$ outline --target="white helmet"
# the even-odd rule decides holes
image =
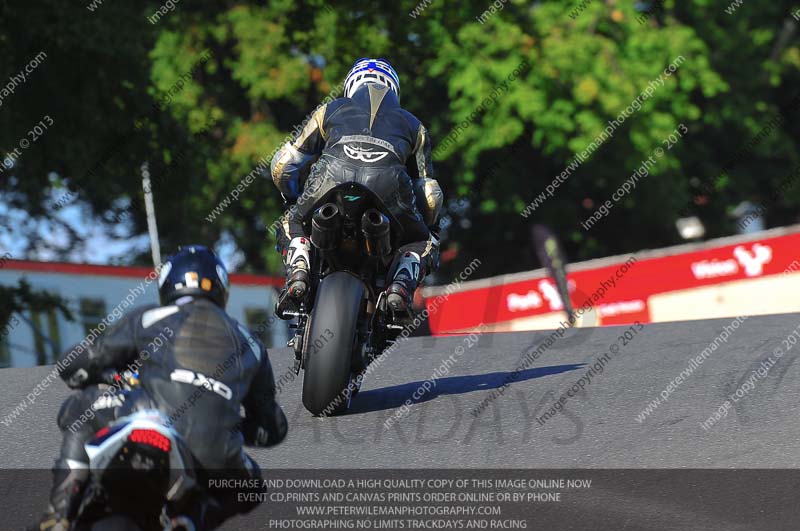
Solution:
[[[367,83],[379,83],[385,85],[395,93],[399,99],[400,93],[400,84],[398,76],[387,60],[379,59],[362,58],[357,60],[345,79],[344,84],[344,93],[345,97],[351,97],[359,87]]]

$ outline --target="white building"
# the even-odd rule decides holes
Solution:
[[[128,297],[135,296],[133,306],[158,303],[157,281],[146,280],[153,270],[145,267],[127,267],[11,260],[4,260],[0,275],[0,285],[18,285],[20,279],[25,278],[34,290],[53,293],[67,299],[75,321],[69,322],[57,310],[13,315],[5,330],[0,330],[0,367],[25,367],[53,363],[63,350],[81,341],[93,327],[106,318]],[[283,279],[258,275],[232,273],[230,277],[231,289],[227,310],[230,315],[253,330],[267,347],[285,347],[289,334],[287,323],[274,317],[273,309],[278,290],[283,284]],[[109,317],[107,323],[116,321],[115,317]]]

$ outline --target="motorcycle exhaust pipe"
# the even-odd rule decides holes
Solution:
[[[369,209],[362,215],[362,232],[365,238],[367,253],[371,256],[383,257],[391,253],[390,228],[390,223],[388,217],[375,209]]]
[[[338,207],[332,203],[327,203],[317,209],[312,218],[312,227],[311,242],[318,248],[325,251],[329,251],[335,249],[339,244],[341,232],[342,219]]]

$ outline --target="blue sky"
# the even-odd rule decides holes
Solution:
[[[49,191],[47,205],[51,217],[67,225],[85,240],[84,244],[66,251],[66,262],[123,265],[131,263],[133,256],[151,251],[148,233],[135,234],[131,222],[111,223],[94,214],[88,204],[76,197],[68,201],[60,208],[53,207],[65,197],[66,190],[60,186],[58,176],[52,175],[50,180],[53,186]],[[10,253],[14,258],[43,261],[59,261],[59,251],[68,245],[68,235],[64,229],[46,217],[36,218],[23,210],[10,207],[6,198],[0,196],[0,217],[7,217],[11,222],[6,226],[0,226],[0,250]],[[243,261],[243,257],[231,235],[225,234],[215,247],[222,260],[231,271],[235,271]],[[129,200],[125,199],[114,205],[123,208],[129,205]],[[162,249],[162,258],[174,251],[173,249]],[[37,234],[36,241],[31,242],[28,233]],[[26,254],[22,254],[32,242],[34,247]],[[203,242],[185,242],[190,243],[207,243]]]

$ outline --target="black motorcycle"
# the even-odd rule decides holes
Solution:
[[[411,314],[396,315],[387,308],[385,297],[386,277],[401,234],[400,225],[378,196],[363,185],[351,182],[338,185],[326,193],[315,205],[320,205],[304,223],[305,232],[312,242],[310,276],[310,288],[298,311],[283,311],[283,318],[297,317],[294,336],[289,343],[295,350],[295,372],[304,371],[302,398],[304,406],[317,417],[344,413],[359,390],[365,368],[389,346],[410,318]]]
[[[215,526],[228,516],[219,510],[219,505],[206,488],[210,483],[210,473],[199,466],[182,438],[162,412],[152,409],[130,412],[97,432],[85,445],[89,461],[89,479],[69,531],[142,531],[146,530],[189,531]],[[122,377],[122,393],[127,396],[138,384],[138,377],[127,372]],[[103,376],[103,383],[109,384],[120,377],[113,371],[107,371]]]
[[[194,525],[189,517],[171,514],[170,499],[178,499],[196,483],[191,467],[186,465],[188,454],[182,447],[180,436],[165,425],[164,418],[158,411],[143,411],[120,419],[110,426],[99,431],[86,446],[90,459],[90,480],[80,506],[72,529],[97,531],[104,530],[178,529],[193,530]]]

